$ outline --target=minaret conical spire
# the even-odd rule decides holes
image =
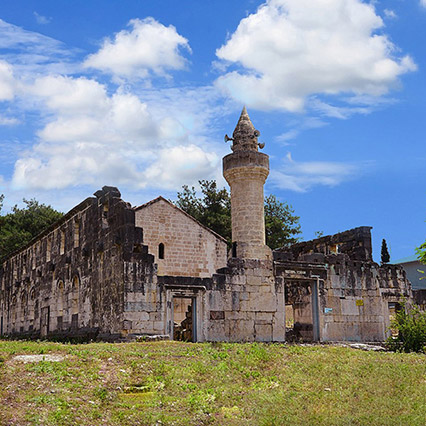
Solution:
[[[258,142],[257,138],[260,134],[255,128],[252,123],[248,114],[245,106],[244,106],[240,116],[239,120],[233,133],[233,151],[258,151]]]

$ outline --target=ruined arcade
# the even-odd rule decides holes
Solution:
[[[196,341],[247,341],[282,342],[286,340],[321,341],[383,341],[387,337],[390,318],[403,298],[412,298],[411,285],[399,265],[379,265],[372,260],[370,227],[362,227],[273,251],[266,246],[263,204],[263,187],[269,173],[269,157],[259,151],[258,134],[244,107],[232,137],[232,152],[223,158],[223,173],[231,189],[232,225],[232,248],[228,252],[225,240],[162,197],[135,208],[123,201],[117,188],[105,187],[78,205],[27,245],[7,258],[0,268],[0,335],[14,337],[81,338],[121,340],[139,336],[155,336]]]

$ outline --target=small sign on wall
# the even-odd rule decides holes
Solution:
[[[364,306],[364,301],[362,299],[358,299],[357,301],[356,299],[356,306]]]
[[[333,309],[334,308],[325,307],[324,309],[324,313],[327,314],[332,313]]]

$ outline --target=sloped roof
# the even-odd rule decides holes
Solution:
[[[139,206],[133,208],[134,211],[140,210],[152,205],[160,201],[164,201],[165,202],[175,209],[189,218],[193,221],[198,225],[206,230],[212,234],[217,238],[225,242],[226,244],[227,240],[225,238],[209,228],[201,223],[189,214],[183,210],[178,207],[170,201],[161,196],[158,197],[150,201]]]
[[[420,262],[420,261],[416,255],[412,255],[412,256],[405,257],[391,262],[389,263],[393,264],[399,264],[415,262]]]

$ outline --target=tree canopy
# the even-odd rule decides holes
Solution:
[[[194,187],[190,188],[186,185],[183,186],[183,191],[177,193],[178,200],[176,202],[177,206],[192,216],[201,223],[227,239],[229,244],[231,241],[231,202],[229,193],[225,188],[218,190],[216,181],[202,180],[199,183],[201,188],[202,196],[198,197]]]
[[[231,210],[231,203],[230,196],[226,188],[218,189],[216,181],[212,180],[199,180],[202,195],[198,196],[194,187],[183,186],[183,191],[177,193],[177,200],[175,204],[180,208],[195,218],[201,223],[227,239],[229,245],[232,241]],[[265,198],[265,220],[266,242],[269,247],[273,249],[289,245],[295,243],[300,240],[298,236],[301,232],[299,221],[299,217],[295,215],[292,207],[286,203],[280,202],[273,194]]]
[[[419,259],[422,263],[426,264],[426,242],[425,242],[416,249],[416,252]]]
[[[28,200],[24,199],[25,208],[20,208],[16,205],[13,207],[12,212],[0,217],[0,259],[3,259],[16,250],[28,243],[36,236],[53,223],[62,217],[63,213],[57,211],[49,205],[41,204],[34,199]],[[0,196],[0,213],[3,205],[4,196]]]
[[[389,263],[390,259],[390,255],[388,249],[387,244],[385,239],[382,240],[381,251],[381,263],[384,264]]]

